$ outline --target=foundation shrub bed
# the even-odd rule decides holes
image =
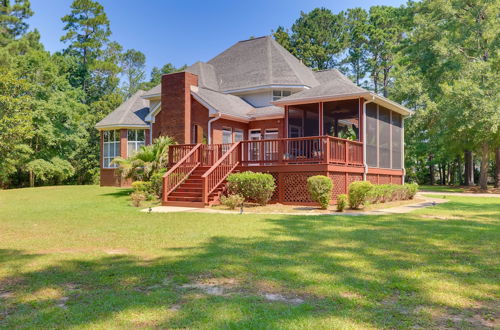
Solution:
[[[312,176],[307,179],[307,186],[311,199],[316,202],[320,204],[322,209],[327,209],[331,198],[331,194],[333,189],[333,183],[331,179],[325,176],[321,175]]]
[[[348,198],[346,194],[341,194],[337,196],[337,211],[339,212],[343,212],[347,206],[348,204]]]
[[[272,175],[265,173],[253,172],[247,171],[245,172],[230,174],[227,180],[228,184],[228,189],[230,194],[236,194],[241,196],[248,202],[254,202],[265,206],[271,198],[276,187],[274,179]]]
[[[227,207],[231,210],[233,210],[242,205],[245,200],[244,197],[241,196],[237,194],[231,194],[233,195],[223,196],[221,198],[221,204],[225,205]]]
[[[357,209],[369,203],[374,204],[400,200],[406,200],[413,199],[418,190],[418,184],[414,183],[400,185],[394,184],[390,184],[374,185],[365,181],[359,181],[349,184],[349,204],[352,209]]]

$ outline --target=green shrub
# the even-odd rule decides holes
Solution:
[[[307,186],[311,199],[316,202],[320,204],[322,209],[327,209],[331,199],[331,195],[333,187],[333,184],[330,178],[322,175],[318,175],[316,176],[312,176],[307,179]]]
[[[413,199],[418,191],[418,187],[419,187],[417,183],[408,183],[410,184],[406,184],[402,185],[406,188],[406,199]]]
[[[337,196],[337,211],[339,212],[343,212],[347,206],[347,195],[345,194],[341,194]]]
[[[151,176],[150,180],[151,188],[150,192],[161,198],[163,193],[163,176],[166,172],[166,168],[156,172]]]
[[[147,199],[146,193],[138,191],[136,191],[132,193],[131,196],[132,203],[134,207],[138,207],[142,204],[140,203],[144,201]]]
[[[266,205],[272,196],[276,186],[273,176],[269,174],[248,171],[246,172],[230,174],[227,180],[229,192],[231,194],[237,194],[243,197],[247,201],[259,203],[261,205]]]
[[[243,203],[245,199],[241,196],[236,194],[231,194],[233,195],[226,196],[222,196],[221,199],[221,203],[226,206],[230,209],[233,210],[235,209]]]
[[[367,203],[373,186],[370,182],[366,181],[358,181],[352,182],[349,186],[349,192],[348,196],[349,202],[350,207],[354,209],[359,209],[363,205]]]
[[[134,192],[149,192],[151,189],[151,184],[150,182],[140,181],[134,181],[132,184],[132,189],[133,187]]]

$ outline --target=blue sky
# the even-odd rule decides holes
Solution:
[[[301,1],[293,0],[263,0],[241,1],[236,0],[206,1],[181,0],[177,1],[161,0],[100,0],[110,20],[112,33],[111,39],[119,42],[126,49],[133,48],[141,51],[146,55],[148,75],[153,66],[161,66],[169,61],[177,66],[194,63],[199,60],[207,61],[236,42],[254,36],[270,35],[271,31],[280,25],[289,28],[298,17],[301,11],[307,12],[317,7],[325,7],[337,12],[356,6],[367,8],[373,5],[386,5],[399,6],[407,1],[397,0],[359,0],[355,2],[318,0]],[[65,47],[59,40],[63,33],[63,25],[60,18],[69,12],[72,0],[30,0],[35,14],[29,21],[31,28],[36,28],[40,31],[43,44],[51,52],[60,50]]]

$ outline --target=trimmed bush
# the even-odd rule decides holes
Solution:
[[[144,192],[136,191],[131,194],[132,205],[135,207],[139,207],[143,201],[145,201],[147,198],[146,194]]]
[[[247,171],[240,173],[235,173],[228,176],[228,188],[230,194],[237,194],[243,197],[246,201],[255,202],[261,205],[265,205],[268,203],[272,196],[276,186],[273,176],[269,174]]]
[[[321,175],[312,176],[307,179],[307,186],[311,199],[316,202],[320,204],[322,209],[327,209],[331,198],[331,194],[333,189],[333,185],[332,181],[328,177]]]
[[[349,186],[349,192],[348,196],[349,202],[350,207],[354,209],[359,209],[363,205],[367,204],[373,186],[370,182],[366,181],[354,181]]]
[[[406,199],[413,199],[418,191],[418,184],[416,183],[411,183],[409,184],[404,184],[404,186],[406,189]]]
[[[221,203],[226,206],[230,209],[233,210],[235,209],[243,203],[245,199],[241,196],[236,194],[231,194],[233,195],[226,196],[222,196],[221,199]]]
[[[152,175],[150,180],[151,188],[150,192],[161,198],[163,193],[163,176],[166,172],[166,168],[156,172]]]
[[[337,196],[337,211],[339,212],[343,212],[347,206],[347,195],[345,194],[341,194]]]
[[[150,191],[151,189],[151,184],[150,182],[140,181],[136,181],[132,183],[132,187],[135,193],[136,192],[143,192],[145,193]]]

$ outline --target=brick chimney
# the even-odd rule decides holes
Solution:
[[[159,136],[168,136],[172,137],[180,144],[184,144],[191,143],[191,101],[190,86],[198,86],[198,77],[188,72],[180,72],[176,73],[168,74],[162,76],[161,87],[161,110],[156,116],[153,126],[153,133],[155,138]]]

